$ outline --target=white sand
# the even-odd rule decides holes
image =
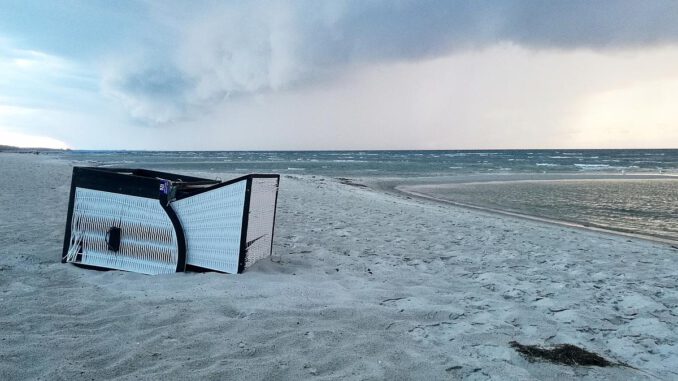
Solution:
[[[0,154],[0,380],[31,379],[277,379],[447,379],[454,378],[506,380],[549,379],[678,379],[678,251],[666,245],[462,209],[341,184],[333,179],[295,176],[282,178],[274,261],[260,262],[243,275],[187,273],[156,277],[117,271],[93,271],[59,263],[71,170],[67,164],[27,155]],[[507,345],[512,340],[530,344],[571,343],[640,369],[573,367],[528,362]]]

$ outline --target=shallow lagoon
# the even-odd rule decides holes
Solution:
[[[678,241],[678,179],[664,178],[666,179],[603,179],[504,181],[495,181],[440,185],[417,187],[417,191],[434,197],[459,203],[506,211],[620,231],[636,233]]]

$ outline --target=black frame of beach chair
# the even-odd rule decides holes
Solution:
[[[276,174],[249,174],[226,181],[213,180],[144,169],[87,167],[74,167],[71,186],[61,262],[66,263],[69,250],[71,246],[71,229],[77,188],[114,193],[157,200],[169,218],[176,234],[178,255],[176,272],[183,272],[188,267],[216,271],[220,270],[187,264],[187,246],[185,234],[179,218],[172,206],[172,202],[178,201],[246,180],[243,207],[238,257],[238,264],[237,273],[241,273],[246,269],[248,249],[247,235],[250,218],[250,207],[253,179],[276,179],[270,242],[269,255],[272,253],[273,239],[277,214],[278,191],[280,175]],[[166,181],[171,182],[173,192],[162,192],[162,188]],[[88,268],[107,269],[102,267],[74,262],[79,266]]]

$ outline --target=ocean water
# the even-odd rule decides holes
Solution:
[[[318,175],[339,177],[404,178],[411,184],[418,179],[425,183],[437,178],[450,180],[451,185],[438,185],[426,189],[433,195],[458,202],[615,230],[665,238],[678,242],[678,150],[499,150],[495,151],[333,151],[285,152],[155,151],[74,151],[62,154],[63,158],[82,164],[115,167],[140,167],[160,170],[241,173],[249,172]],[[555,181],[560,175],[564,180]],[[527,176],[532,180],[522,181]]]
[[[496,151],[339,151],[229,152],[211,151],[207,152],[189,151],[74,151],[64,154],[67,158],[103,165],[127,167],[145,166],[160,169],[174,169],[225,172],[266,172],[333,175],[372,176],[432,176],[466,174],[560,173],[657,173],[678,175],[678,150],[500,150]]]

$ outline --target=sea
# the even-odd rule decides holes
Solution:
[[[425,189],[437,198],[459,203],[588,226],[658,238],[678,243],[678,149],[663,149],[649,150],[626,149],[622,150],[461,150],[435,151],[70,151],[61,154],[63,158],[84,165],[142,168],[170,171],[229,173],[278,173],[286,175],[312,175],[366,179],[401,179],[409,184],[437,184]]]

